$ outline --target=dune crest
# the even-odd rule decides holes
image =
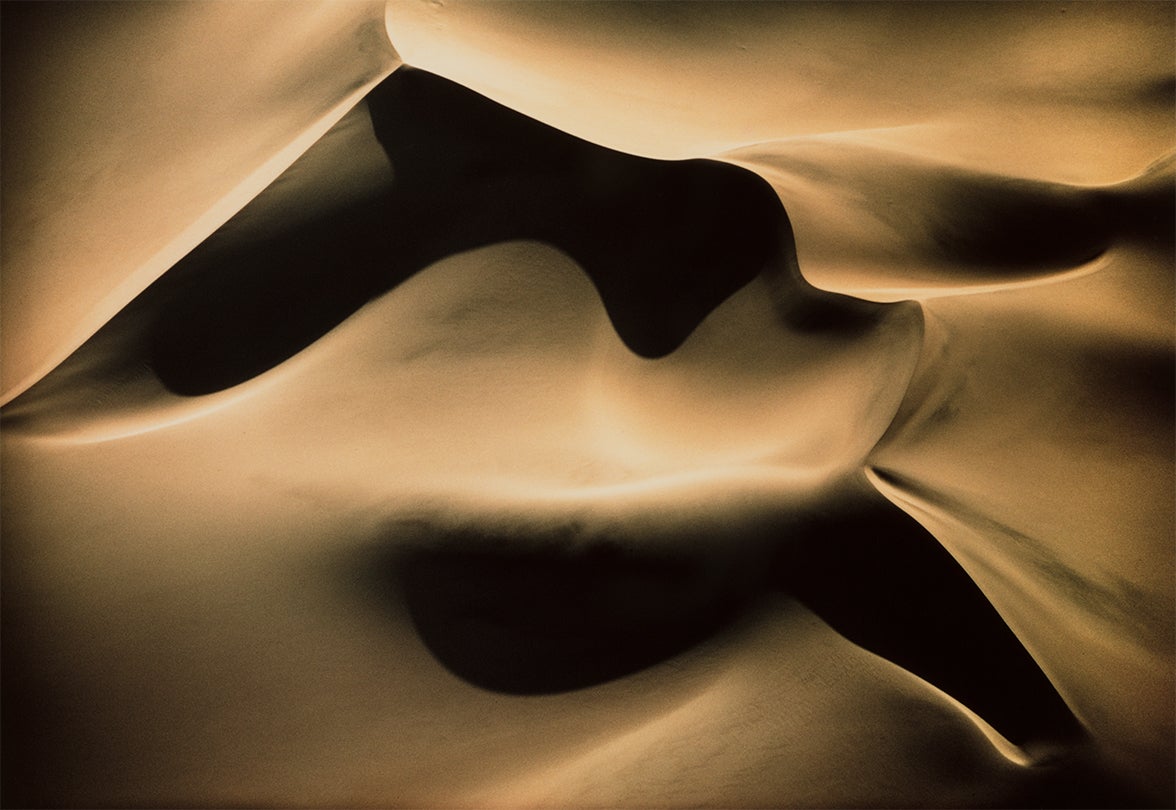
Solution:
[[[948,11],[930,3],[839,4],[831,9],[819,3],[756,3],[738,8],[722,2],[665,5],[585,3],[561,4],[393,1],[387,6],[387,31],[406,63],[443,75],[539,120],[599,144],[645,156],[676,159],[708,156],[780,138],[869,130],[883,131],[891,144],[991,173],[1068,183],[1113,183],[1135,174],[1171,147],[1173,20],[1162,3],[1060,4],[1046,2],[973,4]]]
[[[381,24],[382,2],[362,3],[292,2],[280,16],[251,4],[124,4],[113,14],[110,5],[81,3],[14,4],[4,10],[4,90],[6,119],[3,155],[5,166],[3,284],[3,366],[0,402],[7,402],[51,370],[132,299],[272,182],[399,62]]]

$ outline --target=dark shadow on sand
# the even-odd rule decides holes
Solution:
[[[742,168],[706,160],[664,161],[640,158],[593,145],[514,112],[456,84],[420,70],[400,68],[366,97],[376,134],[391,161],[395,178],[391,189],[305,223],[243,244],[210,237],[143,295],[161,302],[150,337],[149,362],[169,390],[189,396],[211,393],[248,380],[296,354],[364,305],[430,264],[461,251],[517,238],[544,241],[567,253],[590,277],[621,340],[639,356],[661,357],[677,348],[713,309],[769,266],[788,267],[795,255],[790,226],[778,197],[765,181]],[[798,276],[786,278],[781,315],[803,329],[851,329],[878,308],[808,288]]]
[[[916,674],[967,705],[1014,744],[1037,741],[1070,739],[1080,734],[1080,726],[1050,682],[969,575],[930,533],[910,516],[886,502],[851,503],[805,519],[795,539],[781,543],[773,561],[773,586],[793,595],[847,639]]]
[[[569,544],[577,529],[543,538],[469,532],[418,536],[406,552],[397,541],[359,559],[347,586],[396,616],[406,608],[423,643],[446,668],[477,687],[515,695],[551,694],[602,684],[669,660],[724,632],[769,594],[791,595],[850,641],[910,671],[958,699],[1018,745],[1056,747],[1057,757],[1037,765],[1015,794],[994,801],[991,806],[1058,808],[1159,806],[1089,757],[1085,731],[1021,644],[961,567],[917,522],[876,495],[852,503],[838,502],[758,536],[713,538],[704,552],[641,552],[641,537]],[[700,548],[697,537],[684,537],[681,549]],[[787,666],[788,649],[781,649],[781,666]]]
[[[784,518],[776,528],[757,531],[756,536],[682,537],[680,543],[643,543],[640,536],[601,543],[567,542],[569,538],[467,534],[438,536],[409,544],[413,550],[362,562],[367,593],[385,601],[403,599],[425,645],[454,673],[483,688],[514,694],[552,693],[604,683],[668,659],[719,633],[768,593],[783,593],[799,600],[844,637],[920,676],[967,705],[1014,743],[1072,740],[1081,734],[1080,726],[1043,673],[964,570],[918,523],[879,496],[869,496]],[[683,549],[672,553],[639,551],[645,546]]]
[[[699,561],[680,557],[647,558],[608,546],[584,552],[486,550],[485,538],[467,537],[445,551],[418,551],[398,563],[394,575],[425,645],[454,673],[483,688],[514,694],[543,694],[561,692],[601,684],[667,660],[701,642],[730,622],[748,595],[728,587]]]

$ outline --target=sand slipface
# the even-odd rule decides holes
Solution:
[[[5,181],[3,279],[4,356],[0,400],[6,402],[47,373],[127,303],[267,186],[399,62],[383,31],[381,3],[288,2],[279,15],[257,4],[64,3],[14,4],[4,12]]]
[[[1173,21],[1170,4],[391,4],[86,4],[4,9],[4,329],[2,616],[4,806],[770,806],[1103,807],[1172,806],[1173,726]]]

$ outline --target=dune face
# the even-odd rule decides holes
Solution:
[[[278,16],[260,6],[193,4],[178,8],[150,3],[16,3],[4,15],[5,181],[3,278],[4,364],[0,400],[5,402],[47,373],[153,280],[187,253],[275,178],[399,62],[382,29],[382,3],[292,3]]]
[[[3,615],[3,803],[7,806],[735,807],[1170,807],[1174,725],[1173,407],[1173,15],[1166,4],[392,4],[124,4],[5,9],[4,199]],[[186,124],[163,114],[190,97]]]
[[[394,178],[385,193],[331,213],[329,220],[272,234],[227,258],[212,240],[176,267],[177,275],[192,278],[183,296],[160,316],[152,338],[151,365],[170,388],[184,394],[206,394],[238,384],[297,353],[371,299],[448,254],[512,240],[533,239],[554,246],[573,258],[590,277],[620,338],[641,357],[662,356],[677,348],[715,306],[773,263],[781,272],[796,265],[787,220],[776,195],[757,176],[732,166],[704,161],[674,163],[644,160],[595,147],[539,125],[435,76],[403,67],[367,96],[375,136],[387,153]],[[578,231],[587,220],[610,238],[603,240]],[[234,270],[239,262],[252,267],[246,278]],[[470,131],[482,135],[476,142],[466,143]],[[797,286],[795,309],[805,305]],[[808,298],[833,298],[810,290]]]

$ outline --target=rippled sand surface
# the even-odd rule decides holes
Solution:
[[[3,9],[3,801],[6,806],[877,807],[1172,806],[1174,757],[1173,296],[1176,18],[1171,4],[433,3],[6,4]]]

